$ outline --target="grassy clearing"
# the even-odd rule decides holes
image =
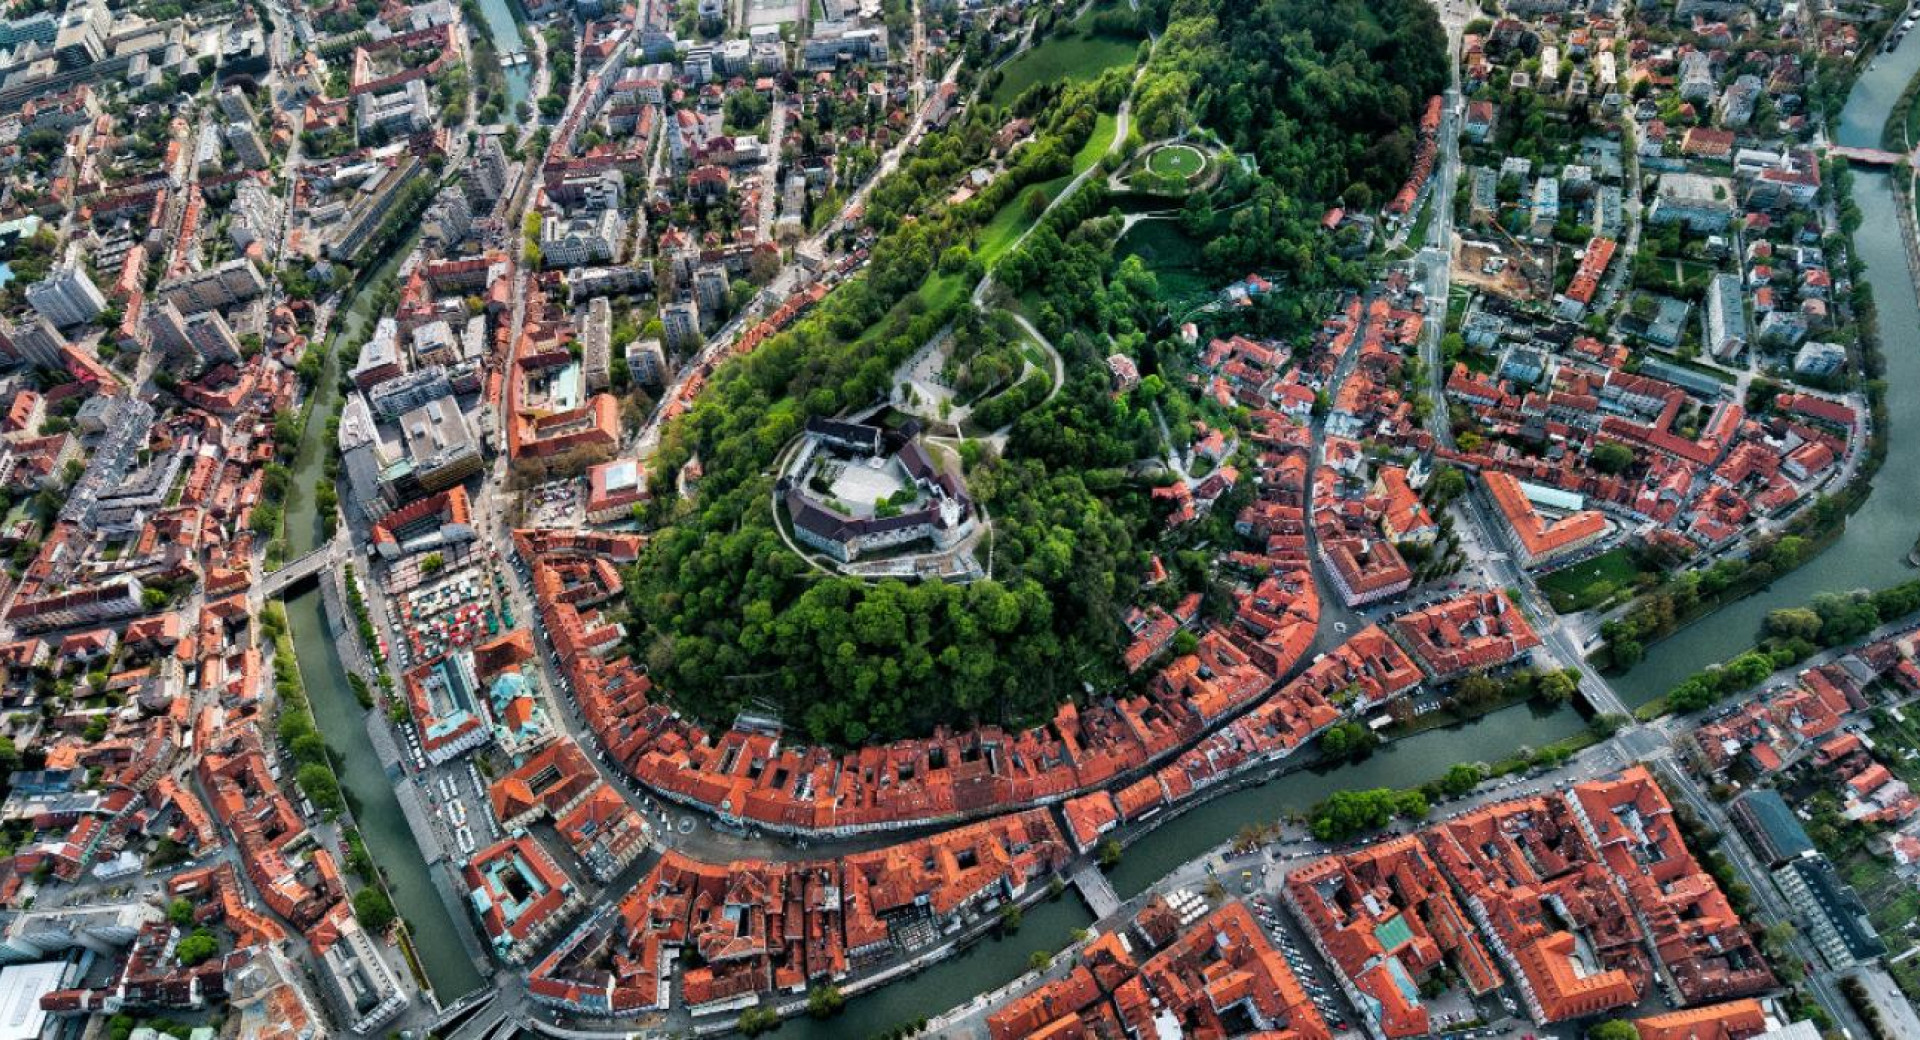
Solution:
[[[1001,258],[1033,221],[1027,210],[1027,197],[1037,190],[1050,202],[1071,183],[1072,179],[1095,164],[1111,146],[1117,131],[1117,120],[1114,115],[1103,113],[1098,116],[1094,131],[1073,158],[1070,174],[1030,186],[1015,194],[980,231],[976,255],[988,269]]]
[[[958,300],[968,291],[969,287],[961,274],[934,274],[918,291],[918,295],[925,304],[928,310],[936,310]]]
[[[1419,215],[1405,242],[1410,249],[1416,252],[1425,247],[1428,234],[1432,224],[1437,207],[1441,203],[1436,199],[1429,199],[1428,203],[1422,207]]]
[[[1205,164],[1205,157],[1199,150],[1184,144],[1171,144],[1155,149],[1148,159],[1147,166],[1150,171],[1158,175],[1189,178],[1201,172]]]
[[[1173,220],[1147,220],[1138,223],[1123,236],[1117,245],[1117,251],[1121,258],[1136,254],[1154,272],[1159,284],[1162,301],[1171,301],[1209,292],[1215,283],[1203,270],[1202,251],[1203,243],[1189,235]]]
[[[1098,113],[1095,128],[1086,143],[1076,153],[1072,161],[1072,175],[1077,176],[1095,164],[1112,146],[1117,130],[1117,117],[1110,113]]]
[[[1619,595],[1629,595],[1642,572],[1626,548],[1617,548],[1584,562],[1554,572],[1539,579],[1538,584],[1548,595],[1554,610],[1563,614],[1594,608],[1611,602]]]
[[[1095,79],[1108,69],[1132,65],[1138,50],[1138,41],[1124,37],[1091,35],[1076,29],[1069,33],[1057,34],[1031,48],[1003,68],[1003,77],[988,99],[990,103],[997,106],[1009,104],[1028,88],[1037,84],[1061,81],[1078,83]]]

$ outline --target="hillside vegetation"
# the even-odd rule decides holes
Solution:
[[[752,355],[723,365],[692,412],[669,427],[653,479],[657,488],[697,454],[705,474],[692,503],[662,497],[651,520],[661,526],[630,580],[631,630],[655,679],[683,711],[723,724],[744,707],[772,708],[813,741],[853,744],[984,722],[1021,725],[1044,720],[1062,700],[1121,687],[1122,611],[1137,602],[1154,532],[1147,487],[1125,477],[1126,464],[1161,450],[1150,413],[1107,393],[1106,336],[1137,336],[1155,317],[1155,283],[1136,261],[1124,272],[1093,242],[1109,224],[1086,204],[1064,205],[1012,260],[1014,282],[1025,284],[1061,252],[1089,271],[1054,269],[1056,286],[1088,286],[1096,320],[1055,330],[1067,380],[1054,400],[1018,419],[1002,459],[969,443],[967,480],[992,517],[991,579],[967,586],[863,582],[819,573],[783,545],[771,506],[772,460],[811,415],[837,414],[881,399],[898,364],[956,316],[981,264],[971,255],[985,225],[1025,188],[1060,177],[1094,132],[1098,114],[1115,111],[1134,70],[1122,68],[1054,92],[1032,87],[1013,108],[1038,105],[1039,140],[990,188],[957,207],[942,203],[964,171],[979,163],[1008,109],[981,103],[875,188],[867,218],[882,234],[866,272]],[[1390,192],[1404,174],[1419,108],[1444,69],[1438,24],[1417,0],[1323,5],[1296,0],[1182,0],[1134,110],[1162,133],[1193,117],[1245,135],[1229,142],[1273,173],[1238,185],[1254,202],[1222,221],[1219,261],[1285,267],[1320,281],[1309,236],[1325,200],[1355,183]],[[1192,566],[1158,596],[1205,586],[1204,566]],[[1225,535],[1233,502],[1225,501],[1203,535]]]

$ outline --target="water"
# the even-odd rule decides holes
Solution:
[[[1888,394],[1888,458],[1875,477],[1870,498],[1848,519],[1845,533],[1819,556],[1761,592],[1712,614],[1709,623],[1697,623],[1650,647],[1644,661],[1614,683],[1630,706],[1647,702],[1704,667],[1735,655],[1754,643],[1767,611],[1803,605],[1819,593],[1888,586],[1915,577],[1905,558],[1920,531],[1920,377],[1920,312],[1906,259],[1889,174],[1864,167],[1854,167],[1852,195],[1864,218],[1853,239],[1875,297]],[[1878,148],[1883,124],[1894,102],[1920,65],[1920,42],[1879,58],[1875,69],[1859,79],[1842,114],[1835,139],[1842,145]]]
[[[1461,762],[1492,762],[1511,756],[1521,745],[1539,748],[1582,731],[1585,721],[1570,707],[1548,708],[1522,703],[1452,727],[1425,731],[1390,744],[1358,762],[1291,773],[1254,788],[1219,797],[1154,830],[1150,835],[1128,847],[1125,857],[1109,877],[1121,898],[1131,898],[1200,853],[1230,839],[1249,822],[1274,821],[1288,814],[1304,814],[1335,791],[1419,785]]]
[[[418,955],[436,994],[446,1003],[484,984],[461,941],[395,796],[394,789],[371,744],[364,725],[365,712],[353,694],[325,618],[321,592],[311,587],[284,603],[301,675],[317,724],[337,762],[340,779],[357,808],[355,818],[370,853],[384,872],[395,904],[407,922]],[[335,449],[326,436],[328,420],[338,409],[338,347],[362,334],[372,319],[373,296],[411,248],[410,241],[398,249],[354,297],[349,308],[336,317],[338,330],[331,342],[293,470],[294,493],[289,496],[287,519],[288,559],[300,557],[322,542],[320,519],[314,507],[312,488],[323,473],[324,458]]]
[[[1520,704],[1450,728],[1431,730],[1397,741],[1359,762],[1283,776],[1262,785],[1217,798],[1161,826],[1129,847],[1110,878],[1120,897],[1129,900],[1184,863],[1233,837],[1246,824],[1306,811],[1336,790],[1415,785],[1438,776],[1454,763],[1503,759],[1523,745],[1540,747],[1579,732],[1585,724],[1572,708],[1546,709]],[[821,1023],[803,1017],[789,1022],[776,1035],[783,1040],[856,1040],[924,1016],[931,1017],[975,995],[996,989],[1029,970],[1028,958],[1034,949],[1058,950],[1072,929],[1089,926],[1092,917],[1072,892],[1057,902],[1041,904],[1027,913],[1021,933],[1010,939],[986,942],[915,977],[850,999],[843,1016]]]
[[[850,998],[841,1014],[823,1022],[803,1015],[789,1020],[773,1035],[780,1040],[859,1040],[923,1017],[930,1018],[978,994],[994,990],[1029,970],[1029,958],[1034,951],[1058,952],[1072,942],[1072,931],[1092,925],[1092,915],[1071,889],[1057,900],[1041,902],[1023,912],[1023,925],[1016,935],[987,939],[913,977],[892,982],[872,992]]]
[[[1408,737],[1355,764],[1290,774],[1261,786],[1220,797],[1163,826],[1130,847],[1111,879],[1122,898],[1134,896],[1183,863],[1232,837],[1245,824],[1303,812],[1335,790],[1419,784],[1459,762],[1498,760],[1522,745],[1541,746],[1576,733],[1584,723],[1572,709],[1544,710],[1522,704],[1461,725]],[[1711,624],[1694,625],[1653,647],[1645,661],[1617,684],[1628,703],[1641,704],[1700,668],[1749,646],[1767,610],[1803,603],[1822,590],[1885,586],[1911,576],[1903,560],[1920,530],[1920,451],[1894,451],[1877,476],[1872,497],[1850,518],[1846,533],[1816,563],[1804,566],[1762,593],[1719,611]],[[812,1040],[859,1038],[957,1005],[969,996],[997,988],[1026,971],[1028,955],[1055,932],[1086,926],[1085,908],[1071,897],[1036,909],[1018,938],[979,946],[916,977],[849,1000],[845,1016],[823,1023],[803,1019],[788,1023],[777,1035]],[[1852,194],[1865,217],[1855,242],[1874,290],[1891,394],[1888,436],[1897,447],[1920,442],[1920,397],[1908,389],[1920,385],[1920,306],[1915,303],[1887,174],[1856,169]],[[1878,67],[1858,80],[1836,134],[1841,144],[1876,147],[1886,113],[1920,65],[1920,43],[1878,60]]]
[[[507,60],[525,52],[519,27],[508,7],[509,0],[478,0],[494,48],[502,63],[502,71],[507,89],[507,102],[503,118],[509,123],[518,123],[518,106],[529,97],[533,65],[529,62],[506,64]]]

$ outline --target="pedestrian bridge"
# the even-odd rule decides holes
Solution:
[[[1912,154],[1893,152],[1884,150],[1834,145],[1830,145],[1826,151],[1829,156],[1842,158],[1865,165],[1882,166],[1895,166],[1904,162],[1911,164],[1914,158]]]
[[[1089,863],[1083,866],[1072,875],[1072,881],[1093,912],[1096,920],[1104,919],[1118,912],[1123,904],[1104,873],[1097,865]]]
[[[264,576],[260,584],[261,596],[269,599],[281,596],[292,586],[323,572],[329,566],[331,542],[285,564],[278,569]]]

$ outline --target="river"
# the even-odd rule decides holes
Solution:
[[[519,26],[508,5],[513,0],[477,0],[495,51],[502,63],[502,71],[507,89],[507,102],[503,117],[508,124],[519,123],[518,106],[529,97],[533,70],[533,65],[524,45]],[[512,65],[507,62],[517,59]]]
[[[340,778],[355,807],[355,818],[369,851],[386,876],[395,905],[407,922],[414,946],[436,994],[445,1004],[484,984],[464,947],[396,798],[393,785],[401,780],[387,774],[374,750],[364,724],[366,713],[354,696],[325,617],[322,593],[310,584],[284,604],[302,678],[319,729],[335,757]],[[286,520],[289,560],[300,557],[322,542],[312,491],[334,446],[327,439],[327,426],[338,407],[338,348],[362,335],[373,318],[374,296],[413,246],[410,241],[399,248],[362,286],[335,321],[336,326],[296,458]]]
[[[1441,774],[1457,761],[1498,761],[1522,745],[1543,746],[1581,731],[1585,723],[1570,707],[1547,711],[1523,703],[1450,728],[1426,731],[1395,742],[1357,763],[1298,772],[1212,800],[1163,825],[1130,846],[1110,879],[1123,900],[1137,895],[1182,864],[1233,837],[1246,824],[1304,812],[1336,790],[1415,785]],[[803,1017],[788,1022],[777,1034],[782,1040],[843,1040],[873,1035],[923,1016],[931,1017],[977,994],[998,988],[1028,970],[1028,959],[1036,948],[1056,951],[1068,943],[1071,931],[1091,924],[1090,912],[1072,891],[1061,899],[1032,908],[1017,936],[983,943],[912,978],[850,999],[842,1016],[823,1022]]]
[[[1577,732],[1584,723],[1573,709],[1545,710],[1521,704],[1454,727],[1416,734],[1351,765],[1302,771],[1212,801],[1159,828],[1130,847],[1111,878],[1122,899],[1134,896],[1183,863],[1230,838],[1245,824],[1303,811],[1336,790],[1414,785],[1439,775],[1455,762],[1500,760],[1522,745],[1542,746]],[[1845,534],[1814,561],[1768,588],[1651,647],[1645,661],[1617,683],[1629,704],[1643,703],[1700,668],[1749,646],[1768,610],[1804,603],[1823,590],[1884,586],[1912,576],[1903,559],[1920,531],[1920,451],[1894,451],[1876,477],[1873,495],[1849,521]],[[837,1040],[850,1036],[870,1036],[922,1016],[931,1016],[1008,982],[1026,971],[1032,950],[1060,948],[1073,928],[1086,927],[1091,916],[1075,895],[1034,909],[1017,937],[984,943],[913,978],[849,1000],[844,1016],[822,1023],[804,1017],[787,1023],[778,1035],[787,1040]],[[1890,439],[1896,447],[1920,441],[1920,306],[1916,305],[1887,173],[1855,169],[1853,195],[1865,218],[1854,240],[1874,290],[1890,394]],[[1880,61],[1855,84],[1836,136],[1841,144],[1876,147],[1887,112],[1920,65],[1920,41]]]
[[[1905,558],[1920,533],[1920,313],[1906,259],[1889,173],[1855,166],[1852,195],[1864,218],[1853,240],[1875,298],[1888,394],[1888,458],[1877,474],[1868,500],[1849,518],[1843,535],[1817,557],[1757,594],[1724,608],[1648,648],[1646,659],[1614,683],[1629,705],[1645,703],[1700,669],[1740,653],[1754,642],[1766,614],[1773,609],[1804,605],[1818,593],[1887,586],[1915,577]],[[1876,67],[1857,81],[1841,117],[1835,138],[1842,145],[1878,148],[1883,123],[1906,85],[1920,67],[1919,40],[1877,60]]]

